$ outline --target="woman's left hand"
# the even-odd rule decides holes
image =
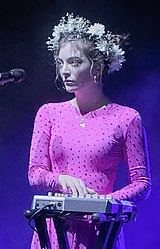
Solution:
[[[72,192],[72,194],[84,195],[89,194],[96,194],[96,192],[92,189],[88,188],[85,184],[82,179],[77,178],[67,175],[60,174],[58,179],[59,183],[62,187],[66,193],[69,188]]]

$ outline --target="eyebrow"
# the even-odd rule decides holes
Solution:
[[[70,57],[66,60],[76,60],[74,59],[78,60],[82,60],[82,58],[81,57],[73,56],[74,57]],[[64,61],[60,58],[57,58],[57,60]]]

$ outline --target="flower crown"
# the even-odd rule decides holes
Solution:
[[[52,37],[48,37],[48,41],[46,43],[48,46],[48,50],[52,52],[57,51],[60,45],[60,40],[64,37],[69,34],[74,34],[75,37],[79,39],[80,38],[86,37],[90,40],[94,42],[95,46],[95,50],[96,49],[102,54],[104,59],[107,63],[109,68],[107,73],[111,73],[114,71],[118,71],[122,67],[122,63],[126,61],[124,55],[125,53],[120,46],[121,46],[126,37],[126,36],[116,34],[112,34],[112,32],[108,31],[105,34],[105,26],[101,24],[95,22],[93,26],[90,21],[85,18],[77,16],[75,18],[73,14],[68,14],[67,12],[66,16],[62,17],[58,26],[54,26],[53,30]]]

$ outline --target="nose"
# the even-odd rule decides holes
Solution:
[[[62,77],[66,79],[67,78],[71,75],[71,73],[68,65],[66,64],[64,64],[61,68],[61,75],[64,76]]]

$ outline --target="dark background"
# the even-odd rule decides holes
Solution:
[[[23,83],[17,84],[8,84],[0,88],[0,248],[7,249],[29,249],[32,232],[23,216],[24,210],[30,208],[31,203],[34,193],[29,185],[27,177],[29,150],[34,120],[37,109],[43,104],[52,101],[62,101],[71,98],[69,94],[57,91],[54,85],[55,69],[50,64],[47,50],[45,44],[47,37],[51,35],[53,27],[66,12],[78,14],[87,18],[94,22],[104,23],[107,28],[117,32],[130,34],[130,45],[126,55],[127,61],[121,71],[108,77],[104,77],[106,84],[106,92],[112,101],[133,107],[140,112],[145,126],[147,130],[149,146],[152,176],[153,185],[151,194],[149,198],[139,204],[137,222],[125,225],[126,244],[128,249],[160,249],[160,213],[160,200],[159,196],[160,188],[160,159],[159,155],[160,123],[159,101],[160,97],[160,41],[159,28],[160,22],[158,1],[133,1],[97,0],[87,1],[39,0],[17,1],[1,0],[0,7],[0,72],[5,72],[15,68],[23,68],[27,73],[27,78]],[[124,185],[126,180],[124,167],[122,164],[117,183],[117,187]]]

